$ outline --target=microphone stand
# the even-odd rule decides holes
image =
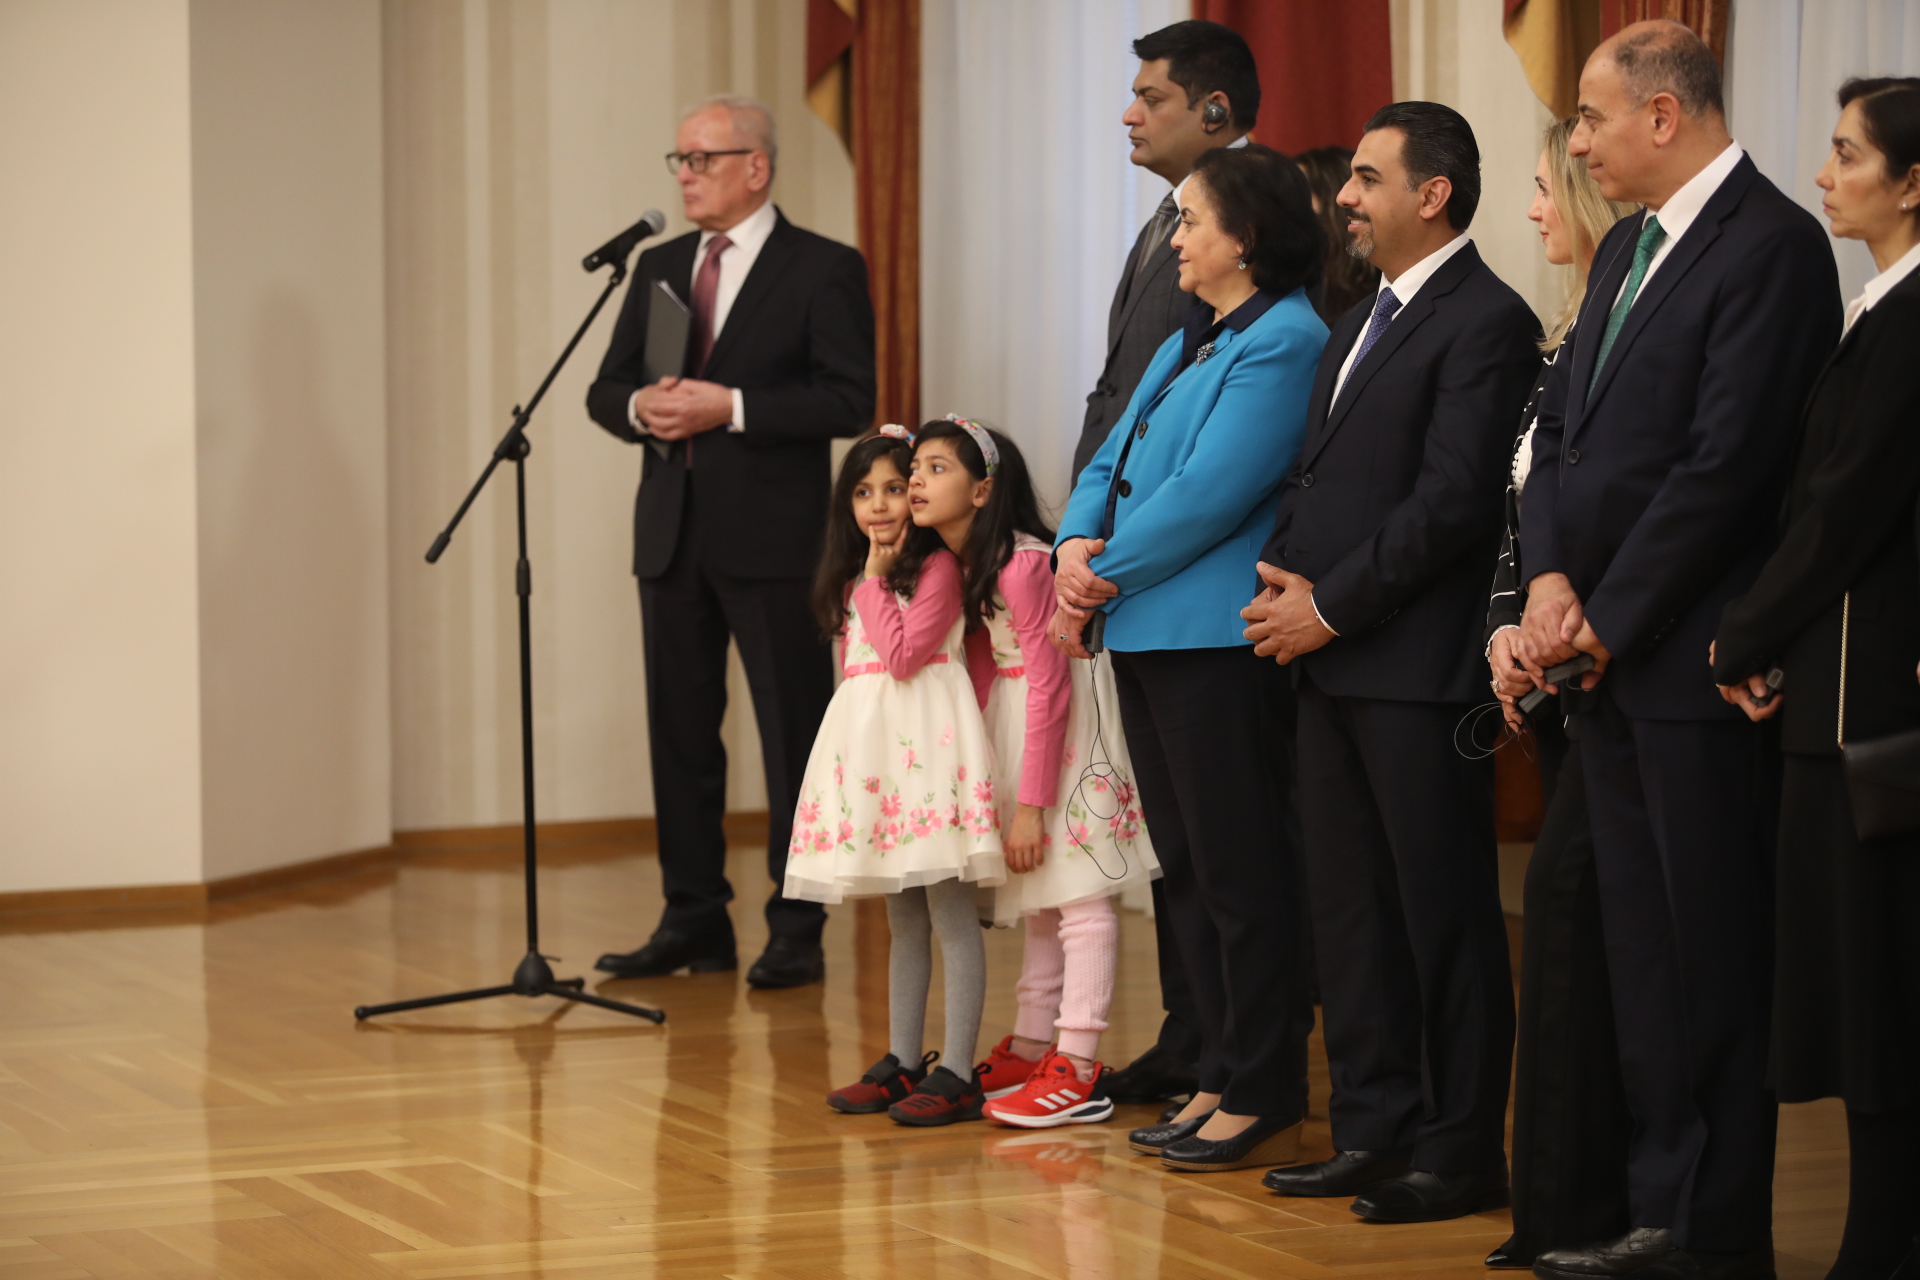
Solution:
[[[585,978],[556,979],[548,958],[540,954],[537,890],[537,840],[535,820],[534,751],[530,619],[531,572],[527,549],[526,493],[524,464],[531,447],[524,431],[532,414],[608,300],[627,275],[626,255],[620,254],[604,289],[525,407],[514,406],[512,423],[463,501],[425,555],[429,565],[438,561],[475,499],[503,461],[512,461],[515,473],[518,550],[515,580],[518,606],[520,717],[521,722],[525,908],[527,949],[508,984],[355,1008],[354,1015],[360,1020],[389,1013],[516,994],[524,997],[553,996],[647,1019],[657,1024],[666,1021],[663,1010],[611,1000],[583,991]]]

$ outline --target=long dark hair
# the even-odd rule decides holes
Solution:
[[[1024,533],[1052,545],[1056,532],[1044,516],[1026,464],[1017,446],[1004,433],[986,428],[1000,455],[988,501],[974,516],[963,553],[963,610],[970,631],[994,616],[998,577],[1013,553],[1016,533]],[[988,476],[984,456],[968,431],[958,424],[945,420],[926,423],[915,436],[915,450],[932,440],[950,440],[961,463],[976,482]],[[933,535],[930,544],[912,543],[901,555],[897,572],[910,568],[916,576],[926,555],[944,545],[934,530],[922,530]]]
[[[852,507],[854,491],[882,458],[891,462],[904,482],[910,476],[913,447],[907,440],[875,433],[856,441],[845,457],[832,492],[821,558],[814,579],[811,600],[814,613],[829,640],[844,629],[847,617],[846,599],[848,586],[863,573],[871,542],[854,517]],[[942,545],[936,532],[909,524],[905,534],[909,540],[888,579],[889,588],[910,598],[926,555]]]
[[[1317,216],[1328,245],[1324,279],[1322,317],[1330,326],[1359,301],[1376,293],[1380,272],[1368,262],[1353,257],[1348,250],[1351,240],[1344,211],[1337,203],[1337,195],[1350,178],[1353,150],[1338,146],[1324,146],[1301,152],[1295,159],[1305,175],[1312,195],[1319,205]]]

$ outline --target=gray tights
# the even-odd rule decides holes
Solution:
[[[908,888],[886,898],[891,938],[889,966],[890,1050],[903,1066],[916,1067],[922,1056],[927,1001],[932,971],[931,936],[939,936],[945,975],[945,1038],[941,1062],[962,1079],[971,1079],[985,993],[985,952],[973,885],[953,878],[924,887]]]

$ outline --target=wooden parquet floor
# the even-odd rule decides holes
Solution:
[[[959,1277],[1150,1277],[1483,1276],[1478,1260],[1507,1233],[1505,1212],[1410,1228],[1361,1225],[1340,1201],[1278,1200],[1258,1187],[1259,1169],[1223,1175],[1170,1175],[1126,1150],[1123,1133],[1150,1109],[1126,1109],[1108,1126],[1027,1134],[972,1124],[924,1132],[828,1111],[821,1097],[885,1052],[885,925],[876,904],[833,912],[825,986],[757,994],[728,974],[600,984],[602,993],[665,1006],[664,1028],[589,1008],[513,998],[354,1023],[354,1004],[505,981],[521,950],[516,863],[502,853],[416,855],[400,867],[204,909],[10,918],[0,934],[0,1280],[461,1280],[465,1278],[736,1277],[746,1280],[881,1280]],[[599,951],[635,946],[658,913],[657,873],[642,848],[610,846],[556,850],[543,877],[545,948],[582,974]],[[1777,1223],[1782,1277],[1820,1277],[1834,1252],[1845,1199],[1844,1122],[1832,1104],[1789,1109],[1782,1123]],[[1151,922],[1124,912],[1122,977],[1108,1050],[1117,1059],[1146,1044],[1158,1023]],[[994,981],[982,1043],[1009,1029],[1019,938],[1002,930],[988,938]],[[760,949],[758,857],[742,847],[732,859],[743,960]],[[1325,1067],[1317,1045],[1308,1159],[1327,1154]]]

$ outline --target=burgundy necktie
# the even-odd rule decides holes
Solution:
[[[713,319],[719,284],[721,255],[733,245],[726,235],[716,235],[710,240],[705,257],[697,274],[692,290],[691,319],[695,345],[689,376],[702,377],[715,340]]]

